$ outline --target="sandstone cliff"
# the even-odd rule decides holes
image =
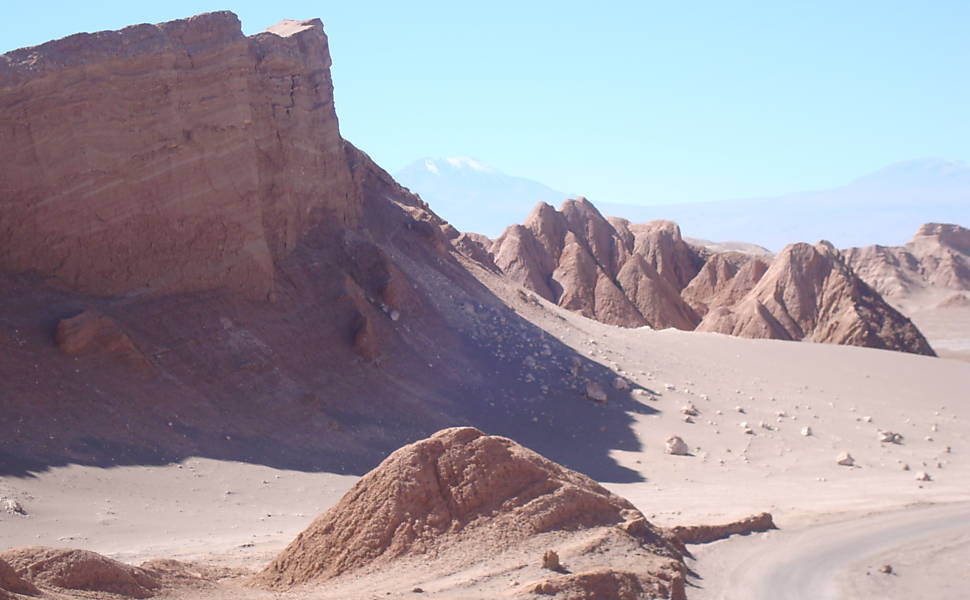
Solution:
[[[261,462],[285,467],[361,473],[401,445],[454,422],[470,422],[540,445],[548,436],[532,417],[567,397],[570,417],[555,426],[581,438],[591,422],[605,419],[582,395],[579,376],[538,382],[521,378],[523,360],[540,352],[566,370],[577,355],[520,317],[471,274],[495,268],[482,237],[460,234],[341,136],[333,102],[328,43],[319,20],[286,21],[248,38],[235,15],[223,11],[166,23],[70,37],[0,56],[0,149],[0,375],[0,471],[18,473],[69,462],[103,465],[167,462],[191,455]],[[605,450],[557,451],[601,475],[618,470]],[[613,440],[632,436],[619,416],[605,423]],[[606,370],[590,364],[587,375]]]
[[[157,25],[136,25],[120,31],[76,35],[0,57],[0,110],[11,127],[1,133],[0,158],[5,166],[0,175],[0,235],[7,242],[0,247],[0,270],[36,272],[66,288],[98,295],[138,295],[228,288],[258,300],[272,297],[276,284],[274,264],[290,253],[308,230],[321,223],[352,228],[359,224],[361,208],[334,110],[327,40],[319,20],[284,22],[252,37],[243,36],[236,15],[222,11]]]

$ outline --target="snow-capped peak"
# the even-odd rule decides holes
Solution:
[[[425,159],[424,162],[425,168],[431,173],[435,175],[440,175],[440,171],[438,167],[433,160],[429,159]]]
[[[494,169],[470,157],[448,157],[443,160],[455,169],[469,169],[481,172],[488,173],[494,172]]]

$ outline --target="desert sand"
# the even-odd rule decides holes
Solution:
[[[702,579],[720,570],[719,549],[754,543],[759,537],[786,536],[824,522],[924,505],[970,501],[970,437],[967,432],[966,384],[970,379],[970,363],[855,347],[747,339],[672,330],[623,329],[597,323],[543,301],[523,301],[513,287],[496,279],[491,282],[522,315],[632,383],[631,395],[643,408],[631,412],[636,441],[614,449],[611,456],[631,474],[628,482],[603,482],[609,490],[628,499],[653,522],[664,526],[724,521],[763,511],[771,511],[781,531],[691,547],[699,560],[691,566]],[[250,464],[194,458],[166,466],[101,468],[70,466],[0,482],[0,495],[19,501],[27,515],[2,513],[2,546],[46,545],[86,548],[132,564],[161,557],[250,571],[259,569],[356,481],[357,477],[280,470]],[[901,548],[877,548],[876,554],[843,563],[836,574],[853,586],[853,598],[884,597],[885,587],[862,585],[876,561],[919,564],[928,549],[905,539]],[[406,596],[414,586],[401,588],[399,577],[334,583],[342,597],[356,597],[357,591]],[[442,597],[462,597],[461,590],[475,579],[423,581],[420,587],[431,594],[440,586]],[[688,457],[664,454],[664,441],[671,435],[680,435],[691,448]],[[958,539],[953,544],[931,547],[946,560],[957,559],[967,546]],[[941,598],[954,584],[945,577],[922,578],[919,586],[939,586]],[[881,429],[902,433],[903,443],[882,443],[877,436]],[[239,593],[230,581],[225,590],[199,590],[200,598]],[[836,456],[846,450],[856,459],[852,468],[836,464]],[[691,405],[699,413],[686,423],[682,409]],[[906,569],[896,576],[903,581],[918,569]],[[917,472],[929,473],[932,481],[916,481]],[[339,597],[321,586],[318,597]]]

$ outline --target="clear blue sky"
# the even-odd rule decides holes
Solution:
[[[238,2],[234,4],[179,0],[162,3],[45,1],[6,3],[0,23],[0,52],[82,31],[118,28],[131,23],[162,21],[211,10],[230,9],[240,15],[245,33],[254,33],[283,18],[321,17],[331,40],[337,108],[344,135],[392,172],[423,156],[470,155],[512,174],[529,177],[561,190],[585,194],[595,201],[641,203],[696,201],[768,195],[834,186],[895,161],[921,157],[970,158],[970,1],[911,0],[610,2],[477,2]]]

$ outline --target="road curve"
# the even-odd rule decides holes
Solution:
[[[705,547],[692,546],[698,558],[691,567],[699,577],[692,582],[697,586],[688,589],[688,599],[696,600],[841,600],[837,583],[843,572],[866,557],[885,552],[916,541],[952,533],[961,528],[970,535],[970,503],[962,502],[953,504],[918,506],[887,513],[881,513],[790,531],[783,530],[745,537],[737,537]]]

